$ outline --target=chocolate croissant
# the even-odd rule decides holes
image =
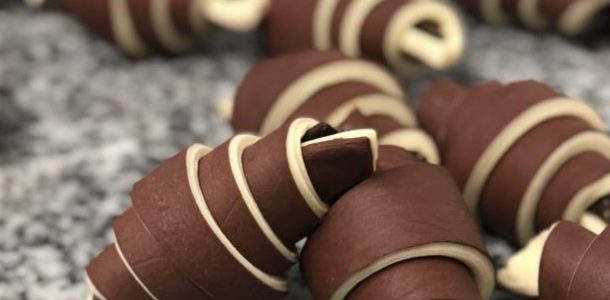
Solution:
[[[363,60],[349,58],[337,51],[311,51],[266,60],[254,66],[241,82],[229,113],[232,126],[237,131],[259,132],[263,134],[299,117],[310,117],[326,121],[333,126],[344,129],[365,128],[373,128],[377,130],[381,143],[397,145],[419,154],[432,163],[438,163],[439,159],[434,142],[422,131],[416,128],[418,122],[413,113],[404,102],[406,97],[397,81],[386,71],[374,64]]]
[[[268,0],[244,0],[236,1],[214,0],[89,0],[24,0],[32,5],[38,5],[45,4],[76,17],[86,26],[94,32],[117,46],[127,54],[133,57],[141,57],[154,52],[158,52],[170,54],[179,54],[191,49],[195,44],[197,39],[206,35],[211,25],[215,25],[232,30],[248,30],[256,27],[262,18]]]
[[[375,131],[365,129],[338,133],[332,127],[310,119],[299,119],[261,138],[251,135],[238,135],[213,150],[202,145],[193,145],[165,162],[151,173],[135,184],[131,195],[133,206],[115,220],[113,227],[116,240],[87,266],[88,283],[95,298],[103,299],[281,299],[288,288],[284,273],[298,260],[294,244],[314,230],[332,203],[347,190],[373,173],[377,154]]]
[[[327,50],[333,48],[339,49],[351,57],[365,57],[385,62],[397,70],[405,72],[416,72],[424,66],[436,69],[444,69],[456,63],[462,56],[465,46],[465,37],[464,30],[456,11],[446,4],[439,1],[405,0],[388,0],[384,1],[366,0],[272,0],[270,4],[264,31],[266,35],[268,49],[274,54],[282,54],[311,49]]]
[[[368,299],[489,299],[494,287],[494,270],[476,226],[461,198],[457,187],[447,172],[442,168],[416,160],[405,151],[394,146],[381,146],[380,151],[378,172],[346,193],[329,211],[320,227],[309,237],[301,254],[300,266],[315,300]]]
[[[606,0],[455,0],[460,4],[473,13],[478,15],[488,22],[494,24],[505,24],[516,21],[531,29],[539,30],[549,28],[554,28],[567,35],[577,35],[594,29],[599,26],[606,26],[610,25],[610,3]]]
[[[560,220],[579,222],[584,214],[590,210],[598,213],[603,218],[608,204],[604,199],[610,192],[610,141],[605,123],[599,115],[582,101],[572,99],[539,82],[525,81],[504,85],[496,82],[491,82],[468,88],[451,81],[441,81],[430,88],[423,97],[418,113],[422,125],[437,142],[444,163],[462,188],[465,200],[470,209],[479,216],[483,224],[508,240],[524,244],[539,231]]]
[[[193,0],[90,0],[86,1],[76,0],[47,0],[48,5],[74,16],[95,33],[114,44],[131,57],[141,57],[154,52],[161,52],[175,54],[185,52],[194,46],[195,37],[204,33],[208,26],[203,18],[199,17],[201,1]]]
[[[507,265],[499,273],[499,279],[502,283],[516,292],[543,300],[601,300],[606,299],[610,293],[610,258],[608,254],[610,250],[610,229],[606,228],[597,234],[573,223],[564,221],[559,223],[533,240],[526,248],[518,253],[509,260]]]

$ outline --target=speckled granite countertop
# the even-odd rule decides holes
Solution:
[[[236,82],[259,56],[259,39],[256,35],[218,36],[218,43],[201,50],[200,54],[176,59],[156,58],[138,62],[128,61],[104,43],[88,34],[72,20],[55,13],[33,13],[0,3],[0,299],[44,299],[63,300],[82,299],[85,291],[81,281],[84,264],[110,239],[110,220],[129,204],[128,193],[133,182],[149,171],[162,160],[195,141],[215,145],[229,136],[230,130],[215,113],[215,102],[231,94]],[[453,74],[462,80],[499,79],[504,81],[528,78],[543,80],[593,104],[610,121],[610,44],[608,40],[591,44],[571,42],[554,35],[535,35],[519,30],[472,25],[470,54]],[[499,260],[510,250],[491,238],[490,249]],[[414,97],[426,83],[425,79],[404,83]],[[514,297],[498,295],[497,299],[515,299]]]

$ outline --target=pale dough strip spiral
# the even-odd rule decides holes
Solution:
[[[350,291],[354,289],[357,285],[376,273],[381,272],[387,267],[412,259],[439,256],[454,259],[462,263],[471,270],[483,299],[489,299],[494,289],[494,267],[484,254],[471,247],[455,243],[439,242],[431,243],[394,252],[378,259],[352,275],[343,282],[330,298],[330,300],[342,300],[346,298]]]
[[[463,195],[466,202],[471,211],[476,213],[478,206],[481,191],[485,185],[488,178],[498,163],[510,148],[525,134],[532,129],[544,122],[551,119],[561,117],[573,117],[578,118],[588,123],[594,128],[598,130],[605,130],[606,126],[603,120],[588,106],[582,102],[567,98],[559,97],[546,100],[531,107],[512,120],[491,142],[483,152],[475,164],[465,184]]]

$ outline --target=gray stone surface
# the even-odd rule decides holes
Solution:
[[[34,13],[0,5],[0,299],[82,299],[85,291],[82,282],[83,266],[110,238],[110,221],[129,204],[128,193],[133,182],[149,171],[162,160],[195,141],[216,145],[229,136],[230,130],[216,114],[215,103],[231,94],[236,83],[247,69],[259,56],[259,37],[252,35],[223,35],[195,55],[173,59],[155,58],[136,62],[127,60],[103,42],[92,36],[70,19],[58,14],[47,12]],[[541,79],[595,105],[606,118],[610,119],[610,46],[607,41],[587,45],[552,35],[534,35],[518,30],[475,25],[472,31],[471,50],[464,62],[452,74],[463,80],[499,79],[504,81],[528,78]],[[490,248],[500,262],[511,250],[491,237]],[[416,95],[430,78],[406,82],[410,93]],[[498,295],[497,299],[515,299],[514,297]]]

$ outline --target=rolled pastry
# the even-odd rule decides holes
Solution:
[[[495,82],[486,83],[470,88],[448,81],[441,81],[431,87],[425,94],[418,113],[422,125],[438,143],[444,164],[456,179],[463,191],[464,198],[471,210],[478,215],[483,224],[507,239],[523,245],[539,231],[562,219],[578,223],[585,212],[610,193],[610,142],[604,120],[582,101],[571,99],[541,83],[532,81],[517,82],[505,85]]]
[[[525,26],[529,28],[538,30],[548,28],[554,28],[567,35],[577,35],[594,29],[599,26],[608,26],[610,23],[610,1],[606,0],[455,0],[460,4],[470,11],[480,16],[485,20],[493,24],[507,24],[514,20],[518,21]]]
[[[264,134],[299,117],[310,117],[323,120],[340,129],[373,128],[377,130],[381,143],[396,145],[417,153],[432,163],[438,163],[439,159],[434,142],[422,131],[417,128],[417,121],[412,111],[405,103],[406,97],[397,81],[386,71],[377,65],[367,61],[349,58],[337,51],[322,51],[312,50],[263,61],[254,66],[241,82],[232,105],[231,122],[234,129],[239,132],[259,132]]]
[[[269,11],[265,26],[268,49],[274,54],[284,54],[313,48],[323,50],[335,48],[352,57],[365,57],[385,62],[397,70],[410,73],[418,71],[425,67],[435,69],[445,69],[456,63],[462,56],[465,46],[464,30],[456,11],[450,6],[440,1],[416,0],[305,0],[298,1],[285,0],[275,0],[270,2]]]
[[[541,300],[604,300],[610,293],[609,278],[610,262],[608,255],[610,248],[610,230],[606,229],[601,231],[598,235],[574,223],[562,221],[534,239],[528,246],[509,259],[507,265],[500,270],[498,278],[503,285],[517,293],[532,297],[537,297]]]
[[[445,170],[439,167],[418,161],[408,156],[406,151],[392,146],[381,146],[380,151],[380,167],[375,175],[348,191],[329,211],[320,227],[309,237],[301,255],[300,264],[304,276],[315,299],[353,299],[489,299],[494,288],[494,270],[476,226],[461,198],[458,188]]]
[[[375,133],[371,129],[339,132],[312,119],[299,119],[261,138],[251,135],[238,135],[213,150],[202,145],[193,145],[165,162],[151,173],[135,184],[131,195],[133,206],[115,220],[113,227],[116,241],[91,262],[87,269],[88,280],[93,296],[102,299],[281,299],[288,288],[284,273],[297,261],[295,244],[314,230],[331,204],[347,190],[367,177],[374,171],[377,154]]]
[[[610,259],[608,255],[610,251],[610,230],[606,229],[600,235],[596,235],[572,223],[562,222],[551,233],[545,245],[540,266],[540,272],[539,283],[541,300],[572,300],[581,299],[598,300],[607,299],[610,294]]]
[[[116,45],[127,54],[133,57],[141,57],[154,52],[158,52],[170,54],[178,54],[188,51],[195,45],[197,38],[205,36],[212,24],[231,30],[242,31],[252,30],[256,28],[265,14],[268,0],[243,0],[237,1],[215,0],[57,0],[25,0],[29,5],[36,6],[44,4],[56,8],[76,17],[90,29]]]
[[[199,13],[203,1],[195,0],[91,0],[87,1],[73,0],[48,0],[50,6],[74,16],[90,29],[110,42],[116,44],[123,52],[133,57],[141,57],[154,52],[161,52],[171,54],[179,54],[191,49],[194,45],[195,37],[204,33],[207,26],[205,20]]]

